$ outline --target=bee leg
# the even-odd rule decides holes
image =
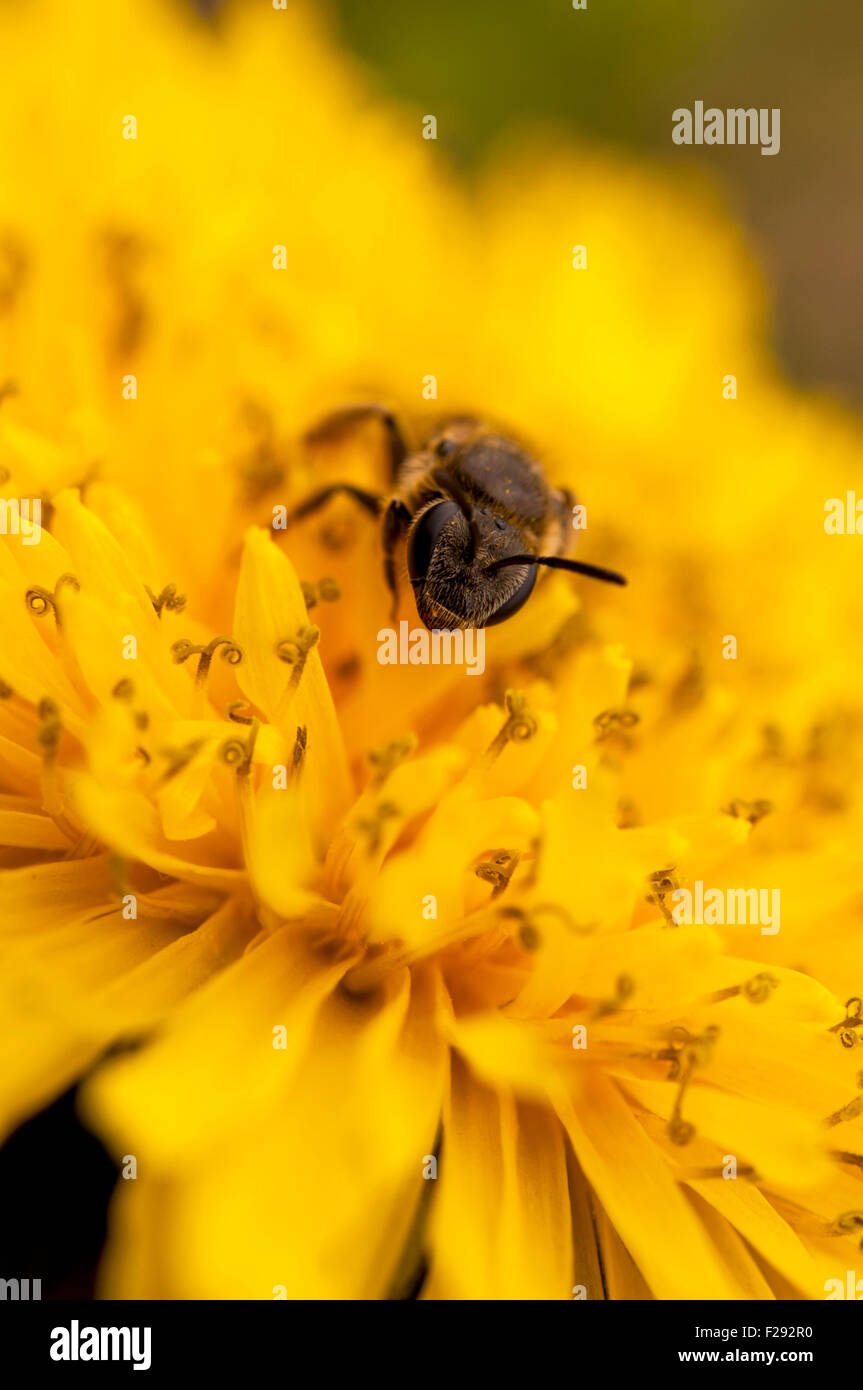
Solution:
[[[395,623],[398,607],[398,591],[395,558],[395,548],[410,523],[410,513],[406,505],[398,499],[392,499],[384,513],[382,539],[384,555],[384,579],[392,597],[391,622]]]
[[[362,507],[375,516],[380,516],[385,507],[385,500],[381,495],[373,493],[346,483],[336,483],[314,492],[287,515],[286,522],[291,523],[311,515],[322,508],[334,495],[343,494],[350,496]]]
[[[339,408],[325,417],[304,436],[305,442],[309,444],[336,442],[346,437],[358,426],[371,419],[377,419],[385,429],[390,481],[394,482],[401,466],[408,454],[409,449],[400,426],[393,413],[383,404],[375,402],[365,402]]]

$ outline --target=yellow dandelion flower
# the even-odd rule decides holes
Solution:
[[[136,1180],[117,1184],[98,1291],[109,1298],[822,1298],[859,1240],[863,1156],[860,776],[863,709],[847,674],[848,634],[860,627],[851,546],[824,533],[823,495],[843,496],[862,455],[857,427],[823,405],[790,397],[761,348],[758,277],[720,216],[662,179],[582,150],[511,150],[469,196],[448,179],[410,114],[376,103],[304,6],[228,9],[216,34],[157,0],[99,2],[87,30],[61,0],[36,0],[0,16],[7,82],[0,93],[0,492],[5,503],[39,500],[44,526],[6,526],[0,549],[0,1007],[14,1046],[0,1075],[3,1137],[83,1076],[82,1116]],[[333,440],[307,432],[333,406],[365,398],[398,405],[418,443],[444,414],[502,421],[588,509],[583,558],[629,574],[625,592],[546,573],[521,611],[488,633],[482,680],[455,666],[379,663],[379,633],[391,623],[378,526],[345,496],[287,530],[273,523],[329,484],[385,491],[386,434],[374,420]],[[781,895],[759,926],[730,913],[688,920],[677,909],[704,888],[735,904]],[[590,248],[589,274],[571,268],[572,222]],[[730,362],[742,387],[732,406],[721,394]],[[418,621],[404,583],[399,620]]]

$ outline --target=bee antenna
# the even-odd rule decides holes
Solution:
[[[578,561],[557,557],[536,556],[529,554],[519,554],[498,560],[485,567],[485,573],[493,573],[505,567],[517,564],[539,565],[580,574],[599,580],[620,585],[627,585],[626,577],[614,571]]]
[[[432,479],[459,508],[468,524],[472,544],[471,559],[475,555],[480,543],[479,531],[471,502],[459,484],[447,470],[441,467],[435,467],[431,473]]]

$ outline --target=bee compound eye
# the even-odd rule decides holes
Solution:
[[[513,592],[492,614],[486,621],[485,626],[493,626],[503,621],[519,610],[529,598],[537,579],[537,566],[529,566],[520,582]],[[502,570],[495,576],[498,580],[507,570]]]
[[[443,500],[433,504],[422,514],[409,535],[407,549],[407,561],[409,574],[412,580],[424,579],[428,572],[434,550],[444,528],[459,511],[458,505],[450,501]]]

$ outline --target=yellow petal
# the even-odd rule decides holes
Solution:
[[[565,1155],[562,1130],[547,1108],[518,1103],[505,1092],[494,1092],[473,1077],[462,1062],[453,1059],[450,1097],[444,1113],[444,1137],[436,1198],[431,1221],[431,1259],[429,1279],[422,1296],[431,1299],[568,1299],[572,1297],[573,1261]]]
[[[198,1055],[189,1047],[190,1032],[175,1049],[167,1045],[156,1067],[146,1061],[106,1080],[90,1104],[124,1152],[130,1142],[150,1169],[118,1193],[118,1203],[159,1213],[159,1260],[143,1290],[133,1248],[114,1248],[111,1295],[124,1296],[134,1287],[150,1296],[272,1298],[280,1287],[288,1298],[380,1298],[387,1294],[425,1186],[422,1173],[433,1146],[440,1108],[445,1053],[435,1037],[436,990],[430,976],[405,980],[385,997],[363,1003],[336,992],[324,1003],[320,995],[334,980],[333,966],[319,963],[319,973],[296,992],[297,956],[279,961],[275,952],[288,946],[286,936],[258,948],[228,975],[229,983],[199,1016]],[[288,1050],[273,1050],[271,1027],[281,1021],[288,1030]],[[210,1084],[212,1062],[218,1063],[224,1086],[215,1095]],[[249,968],[258,955],[254,979],[229,979]],[[181,1166],[174,1168],[171,1153],[184,1150]],[[208,1059],[205,1052],[215,1043],[218,1056]]]
[[[705,1229],[688,1204],[663,1156],[653,1144],[613,1082],[595,1074],[576,1105],[562,1090],[555,1097],[555,1106],[572,1142],[582,1168],[649,1286],[658,1298],[734,1299],[743,1295],[714,1248]]]
[[[805,1189],[825,1180],[830,1170],[823,1143],[823,1127],[814,1116],[797,1107],[774,1103],[770,1105],[724,1091],[713,1085],[692,1084],[687,1088],[683,1111],[685,1120],[695,1126],[697,1132],[722,1147],[722,1152],[735,1155],[741,1163],[751,1164],[767,1182],[776,1181]],[[672,1114],[678,1088],[663,1082],[627,1081],[621,1083],[637,1103],[667,1121]]]
[[[237,591],[234,634],[245,655],[236,672],[239,685],[250,700],[283,731],[292,747],[296,728],[305,726],[307,733],[304,763],[308,776],[308,794],[315,835],[323,848],[353,798],[353,788],[338,721],[319,653],[314,647],[309,651],[292,699],[288,690],[294,667],[278,658],[278,644],[293,641],[301,629],[310,625],[299,581],[290,561],[261,529],[252,527],[247,533]]]
[[[51,819],[43,815],[9,810],[0,810],[0,841],[3,845],[39,849],[49,849],[64,850],[69,848],[70,842],[68,838],[55,824]]]
[[[165,874],[202,887],[215,887],[229,892],[245,879],[245,871],[182,858],[165,847],[159,828],[156,812],[148,798],[141,792],[131,787],[121,790],[105,786],[87,774],[81,773],[69,780],[74,805],[82,821],[100,841],[130,860],[139,860]],[[195,847],[200,854],[202,841],[198,841]]]

